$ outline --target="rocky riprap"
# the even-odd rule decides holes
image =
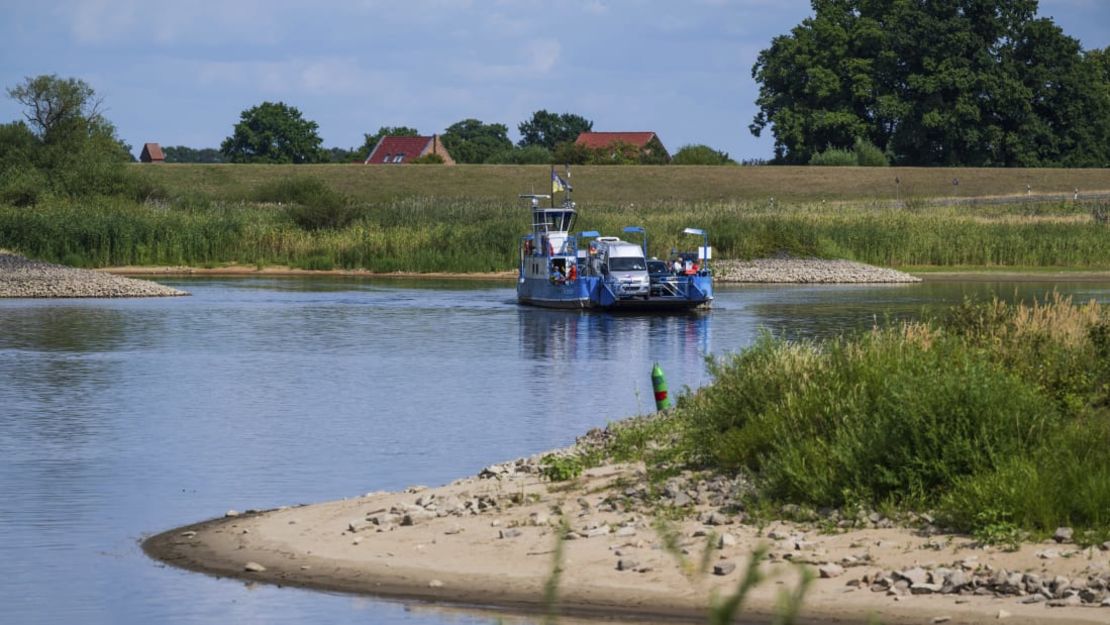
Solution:
[[[886,268],[877,267],[852,261],[790,258],[769,258],[746,261],[726,260],[714,262],[712,266],[715,281],[722,283],[811,283],[815,284],[850,283],[916,283],[922,280],[906,273]]]
[[[139,280],[83,269],[72,268],[44,262],[30,260],[20,255],[0,252],[0,298],[102,298],[180,296],[189,293],[144,280]]]

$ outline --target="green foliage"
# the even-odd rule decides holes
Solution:
[[[390,127],[388,126],[381,126],[375,134],[364,134],[364,142],[361,147],[357,150],[357,158],[364,161],[370,154],[384,136],[420,136],[419,131],[414,128],[403,126]]]
[[[545,110],[541,110],[534,112],[530,120],[521,123],[517,126],[521,136],[518,146],[524,148],[535,146],[541,147],[550,152],[559,144],[569,142],[573,143],[582,132],[589,132],[593,126],[593,122],[579,115],[568,113],[559,114],[551,113]]]
[[[553,163],[553,157],[551,151],[540,145],[531,145],[524,147],[516,147],[498,152],[490,156],[486,161],[487,164],[515,164],[519,165],[534,164],[549,164]]]
[[[889,162],[882,150],[869,141],[857,137],[853,149],[858,165],[868,167],[882,167],[889,166]]]
[[[853,151],[834,148],[831,147],[821,152],[815,153],[809,161],[809,165],[818,166],[854,166],[858,164],[858,160],[856,155]]]
[[[580,476],[585,468],[581,459],[577,456],[573,455],[547,454],[541,459],[540,466],[541,475],[550,481],[557,482],[572,480]]]
[[[749,129],[757,136],[770,125],[774,133],[777,162],[805,164],[824,146],[847,147],[858,137],[888,148],[896,164],[924,166],[1105,166],[1110,159],[1110,94],[1101,56],[1083,53],[1077,40],[1067,36],[1049,19],[1036,17],[1037,0],[955,0],[951,2],[873,2],[869,0],[814,1],[814,14],[785,35],[777,36],[760,54],[752,72],[760,86],[759,111]]]
[[[445,160],[442,155],[435,153],[428,153],[424,155],[410,160],[410,164],[422,165],[423,164],[430,164],[434,165],[437,164],[441,165],[445,163]]]
[[[221,163],[225,161],[222,154],[217,148],[202,148],[198,149],[185,146],[169,146],[163,148],[166,163]]]
[[[571,141],[561,143],[557,144],[553,152],[553,162],[557,164],[580,165],[590,163],[593,155],[593,151],[587,147]]]
[[[443,144],[456,162],[461,163],[483,163],[493,154],[512,148],[512,144],[507,135],[507,127],[502,124],[487,124],[473,118],[460,121],[448,127],[441,137]]]
[[[1095,303],[1079,307],[1059,298],[1035,305],[966,304],[944,319],[873,330],[858,336],[815,343],[788,343],[765,335],[742,354],[711,364],[714,383],[692,396],[683,398],[675,412],[676,425],[656,435],[656,440],[679,439],[678,447],[692,463],[728,472],[742,469],[752,474],[762,499],[816,507],[893,506],[900,508],[937,508],[954,528],[974,532],[981,541],[1012,545],[1024,530],[1044,533],[1064,524],[1104,534],[1110,531],[1110,385],[1110,315]]]
[[[8,90],[8,94],[26,107],[25,116],[31,125],[20,122],[0,126],[0,200],[28,207],[50,194],[74,197],[102,194],[129,194],[131,184],[123,165],[132,159],[127,147],[116,137],[114,126],[99,114],[100,101],[91,87],[78,79],[63,79],[51,75],[28,78],[21,84]]]
[[[281,103],[264,102],[259,105],[243,111],[239,121],[234,127],[234,132],[221,143],[221,152],[230,163],[312,163],[321,161],[323,157],[321,146],[322,140],[317,133],[318,126],[316,122],[304,119],[297,108]]]
[[[358,215],[358,211],[347,198],[316,178],[299,177],[279,180],[261,187],[255,191],[253,198],[255,201],[288,204],[287,212],[292,221],[305,230],[339,229],[349,226]]]
[[[671,161],[672,164],[679,165],[722,165],[735,164],[726,152],[719,151],[703,144],[693,144],[683,146],[676,152]]]

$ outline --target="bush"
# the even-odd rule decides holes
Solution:
[[[830,147],[823,151],[815,154],[811,158],[809,164],[815,166],[854,166],[858,164],[858,160],[855,153],[849,150],[839,149]]]
[[[532,145],[525,147],[517,147],[510,149],[501,151],[490,156],[486,161],[487,164],[551,164],[553,161],[553,156],[551,152],[543,146],[537,145]]]
[[[419,165],[436,164],[445,164],[445,159],[439,154],[433,153],[429,153],[416,158],[409,162],[412,164]]]
[[[881,167],[889,166],[889,162],[887,157],[882,150],[869,141],[863,139],[857,138],[854,148],[858,166]]]
[[[706,145],[687,145],[680,148],[673,157],[671,163],[677,165],[719,165],[736,164],[729,157],[727,153],[716,150]]]
[[[300,227],[306,230],[339,229],[350,225],[358,217],[358,211],[346,197],[332,189],[319,179],[308,177],[299,177],[280,180],[259,187],[253,194],[253,199],[260,202],[270,202],[288,204],[287,213],[291,220]]]

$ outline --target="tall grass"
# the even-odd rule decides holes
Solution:
[[[1065,524],[1107,536],[1110,526],[1110,312],[1096,304],[1077,307],[1059,298],[1044,305],[967,304],[941,319],[872,330],[862,335],[816,343],[791,343],[764,335],[751,349],[712,365],[713,383],[694,395],[683,397],[667,431],[652,434],[662,441],[678,436],[670,458],[727,472],[745,471],[754,476],[761,499],[820,507],[890,506],[913,509],[938,509],[955,528],[973,530],[988,520],[1005,519],[1027,529],[1046,532]]]
[[[529,210],[515,201],[406,197],[373,203],[356,201],[325,186],[294,181],[260,187],[242,201],[214,201],[195,196],[141,203],[121,198],[46,201],[32,207],[0,206],[0,245],[43,259],[87,266],[126,265],[199,265],[229,263],[419,271],[482,272],[515,268],[518,238],[529,229]],[[693,203],[658,199],[647,204],[582,202],[578,227],[617,235],[625,225],[642,225],[649,231],[650,255],[665,257],[672,249],[692,250],[701,240],[680,234],[685,227],[707,228],[717,258],[755,258],[782,252],[803,256],[850,259],[887,266],[954,266],[1110,268],[1110,234],[1081,203],[1042,206],[1033,214],[1023,206],[959,207],[928,207],[910,211],[855,205],[795,204],[718,201]]]

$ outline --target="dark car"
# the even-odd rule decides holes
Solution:
[[[671,295],[675,294],[676,277],[670,266],[667,262],[655,259],[647,260],[647,269],[649,274],[650,284],[650,292],[651,296]]]

